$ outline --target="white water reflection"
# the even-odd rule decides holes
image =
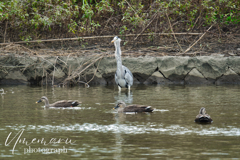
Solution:
[[[123,102],[131,104],[133,101],[133,93],[131,92],[125,92],[121,93],[123,92],[118,92],[118,95],[114,96],[115,101],[116,105],[119,101],[125,101]]]
[[[3,94],[7,94],[5,93],[3,88],[0,89],[0,91],[3,93],[0,93],[2,95]]]
[[[189,128],[183,127],[179,125],[172,125],[165,127],[162,126],[164,125],[158,125],[150,123],[148,123],[144,125],[135,125],[119,124],[101,125],[94,123],[93,124],[89,123],[85,123],[83,124],[78,124],[70,125],[66,126],[65,124],[57,126],[47,125],[29,125],[27,126],[23,125],[5,126],[7,127],[15,130],[19,130],[23,128],[28,131],[33,130],[44,132],[50,132],[54,130],[59,131],[71,131],[90,132],[92,131],[102,133],[106,133],[110,132],[114,133],[133,134],[142,134],[154,132],[158,132],[158,134],[179,135],[187,135],[194,134],[199,135],[220,136],[240,136],[240,128],[236,128],[231,126],[224,128],[211,127],[207,129],[195,128]]]
[[[42,108],[46,109],[50,109],[63,110],[87,110],[85,109],[89,110],[94,108],[90,107],[48,107],[42,106]]]

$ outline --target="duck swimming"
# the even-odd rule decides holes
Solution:
[[[151,112],[155,109],[151,109],[151,106],[142,105],[138,105],[136,104],[125,106],[127,105],[123,102],[118,102],[117,106],[114,108],[112,109],[117,109],[119,113],[120,111],[120,113],[123,112]]]
[[[74,107],[78,106],[81,102],[80,102],[76,100],[66,100],[58,101],[52,104],[49,104],[48,98],[46,96],[42,96],[40,100],[35,103],[45,102],[43,103],[45,103],[45,107]]]
[[[199,112],[199,113],[196,117],[195,122],[200,123],[211,123],[213,121],[210,116],[211,115],[206,114],[206,109],[203,107],[202,107]]]

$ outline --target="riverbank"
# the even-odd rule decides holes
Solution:
[[[116,60],[112,54],[85,56],[39,56],[19,55],[14,54],[10,55],[4,55],[0,57],[0,84],[25,84],[44,85],[49,84],[53,85],[85,83],[90,84],[114,84],[114,76],[116,69]],[[154,57],[150,56],[140,57],[122,57],[123,65],[127,66],[132,71],[134,78],[134,83],[137,84],[141,83],[148,84],[229,84],[240,84],[240,57],[235,56],[225,57],[222,55],[210,56],[198,56],[194,57],[184,56],[170,56]]]

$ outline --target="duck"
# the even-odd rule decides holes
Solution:
[[[206,114],[206,109],[203,107],[202,107],[199,112],[199,113],[196,117],[195,122],[198,123],[212,123],[213,120],[211,119],[210,115]]]
[[[37,103],[43,102],[45,103],[45,107],[74,107],[78,106],[81,102],[80,102],[76,100],[63,100],[55,102],[56,103],[49,104],[48,98],[46,96],[42,96],[41,99],[36,102]]]
[[[154,109],[151,108],[151,106],[142,105],[134,104],[126,106],[126,104],[125,103],[121,101],[122,102],[118,102],[118,104],[112,109],[118,109],[116,110],[120,113],[125,112],[152,112]]]

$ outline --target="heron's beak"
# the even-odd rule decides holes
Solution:
[[[40,100],[35,103],[38,103],[43,102],[41,100],[40,98]]]
[[[112,40],[111,43],[114,43],[115,41],[116,40]]]

